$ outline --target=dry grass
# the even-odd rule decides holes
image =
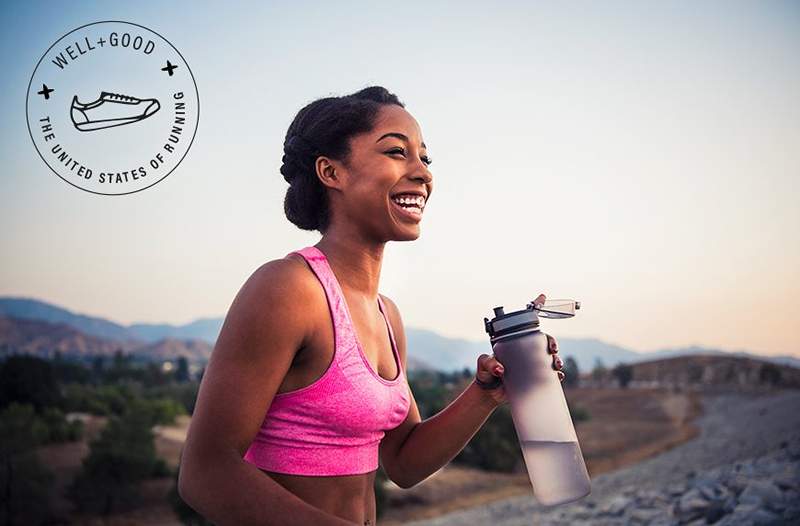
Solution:
[[[673,447],[695,436],[698,431],[690,422],[701,412],[696,393],[671,393],[665,390],[649,389],[624,390],[618,389],[587,389],[577,388],[567,391],[568,402],[571,407],[579,406],[588,410],[592,419],[576,424],[576,430],[590,477],[635,463]],[[527,473],[491,473],[452,464],[445,467],[415,487],[405,490],[395,486],[389,489],[389,508],[381,518],[381,525],[394,526],[410,521],[435,517],[449,512],[515,496],[530,495],[533,499],[533,491]]]

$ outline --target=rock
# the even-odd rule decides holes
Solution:
[[[783,490],[796,489],[800,489],[800,472],[792,466],[787,466],[781,471],[776,473],[770,477],[773,483],[781,489]]]
[[[636,500],[637,506],[644,508],[650,508],[667,504],[669,500],[660,494],[662,493],[655,490],[640,490],[636,495]]]
[[[682,495],[686,490],[686,486],[681,483],[671,483],[667,488],[667,493],[671,496],[675,496]]]
[[[698,484],[697,488],[703,497],[710,501],[719,500],[724,500],[727,496],[728,490],[718,482],[707,481],[702,484]]]
[[[731,495],[724,501],[723,506],[723,510],[727,513],[732,513],[736,506],[737,504],[735,495]]]
[[[676,508],[676,515],[684,521],[689,521],[704,516],[706,509],[710,506],[710,502],[702,496],[700,490],[694,488],[681,497]]]
[[[800,523],[800,503],[791,505],[784,511],[783,516],[783,521],[786,523]]]
[[[632,503],[634,499],[629,497],[623,496],[617,496],[607,503],[601,511],[601,513],[613,516],[618,516],[622,514],[628,506]]]
[[[748,477],[740,473],[732,476],[726,481],[728,488],[732,490],[737,496],[746,488],[750,481]]]
[[[751,504],[757,508],[761,508],[765,505],[773,509],[782,511],[784,507],[783,495],[779,488],[769,481],[755,480],[750,482],[740,495],[738,500],[739,504]]]
[[[712,502],[710,506],[705,510],[704,519],[708,524],[712,524],[719,520],[727,514],[724,503],[718,502]]]
[[[664,514],[664,510],[653,508],[635,508],[628,515],[629,519],[634,523],[639,524],[652,524],[654,519]]]
[[[758,509],[746,517],[748,524],[759,525],[771,525],[780,524],[782,521],[781,516],[766,510]]]

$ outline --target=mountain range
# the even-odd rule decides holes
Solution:
[[[183,355],[193,363],[202,363],[207,361],[223,323],[224,317],[199,319],[185,325],[155,324],[142,324],[122,325],[104,318],[84,315],[46,302],[28,298],[0,297],[0,355],[16,352],[48,356],[58,349],[63,355],[84,356],[95,354],[109,355],[118,350],[156,361],[171,360]],[[717,355],[746,357],[800,368],[800,359],[790,356],[766,356],[744,351],[733,352],[696,346],[666,349],[644,353],[607,343],[595,338],[563,338],[558,337],[560,357],[574,357],[580,372],[589,372],[599,361],[608,368],[620,363],[634,363],[684,355]],[[446,337],[429,330],[406,327],[408,346],[408,370],[425,369],[447,371],[476,368],[478,356],[483,353],[492,354],[489,342]]]

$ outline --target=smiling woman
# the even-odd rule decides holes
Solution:
[[[395,95],[376,85],[347,96],[318,99],[300,110],[287,131],[281,173],[290,186],[283,201],[287,219],[303,230],[318,230],[323,236],[318,242],[261,265],[247,280],[231,305],[202,381],[181,461],[178,490],[185,501],[216,524],[262,524],[299,525],[376,524],[375,475],[380,466],[395,484],[409,489],[455,458],[498,405],[506,401],[502,382],[489,382],[504,375],[495,357],[480,355],[475,379],[447,408],[423,422],[406,378],[407,352],[402,318],[395,302],[378,291],[384,248],[388,241],[410,241],[419,238],[422,216],[434,188],[430,162],[419,125]]]
[[[346,97],[329,97],[312,102],[300,111],[287,131],[281,173],[290,185],[284,201],[284,208],[288,219],[301,229],[318,230],[324,234],[331,221],[332,202],[346,197],[336,183],[346,182],[333,175],[338,172],[343,177],[364,179],[367,170],[383,166],[407,164],[411,162],[426,172],[431,160],[427,155],[425,143],[419,138],[415,144],[408,135],[420,137],[419,127],[396,96],[381,87],[370,87]],[[432,190],[432,179],[426,186],[396,190],[389,198],[404,196],[418,199],[416,214],[407,209],[410,203],[403,203],[395,208],[402,217],[417,221]],[[396,122],[397,127],[375,138],[368,132],[387,121]],[[317,174],[317,161],[323,162],[322,173]],[[410,134],[406,128],[413,130]]]

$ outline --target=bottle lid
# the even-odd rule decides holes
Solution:
[[[550,300],[546,300],[543,304],[531,305],[533,304],[527,304],[537,310],[539,316],[546,318],[564,318],[573,317],[580,308],[580,303],[581,302],[569,299],[554,299]]]
[[[485,330],[489,335],[492,342],[502,337],[525,330],[530,331],[537,330],[539,326],[538,314],[530,302],[525,309],[516,311],[509,313],[504,313],[504,309],[502,306],[494,308],[495,317],[491,320],[484,318]]]
[[[525,309],[505,314],[503,306],[493,308],[495,317],[491,320],[484,318],[485,331],[489,334],[491,342],[513,335],[518,335],[539,330],[539,317],[550,318],[566,318],[575,316],[575,311],[580,309],[580,302],[568,299],[560,300],[547,300],[542,304],[528,303]]]

